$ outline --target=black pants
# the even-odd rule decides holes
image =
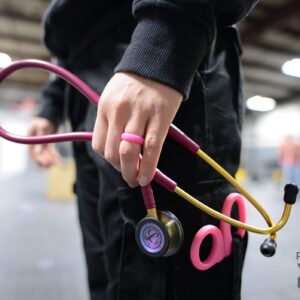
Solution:
[[[214,299],[240,299],[241,275],[247,240],[235,237],[232,255],[207,271],[196,270],[192,265],[189,258],[189,250],[194,236],[202,225],[219,223],[174,194],[167,192],[158,185],[153,184],[158,209],[170,211],[176,215],[183,225],[185,237],[184,245],[176,255],[166,258],[150,258],[139,251],[135,241],[135,226],[146,214],[139,188],[130,189],[118,173],[105,160],[93,153],[90,144],[76,142],[74,148],[77,170],[77,180],[76,187],[81,225],[88,270],[88,278],[92,300],[130,300],[134,299],[153,300]],[[199,143],[201,147],[234,175],[239,165],[242,104],[239,63],[240,50],[235,30],[229,29],[218,30],[216,38],[207,56],[195,75],[189,99],[182,104],[174,122],[182,130]],[[234,190],[224,179],[198,158],[194,156],[167,137],[159,162],[159,168],[172,178],[176,180],[179,186],[185,189],[207,205],[220,211],[227,195]],[[85,81],[99,92],[113,74],[113,69],[125,48],[123,44],[115,44],[102,62],[96,65],[87,62],[83,65],[92,67],[78,67],[73,70]],[[96,114],[96,108],[89,104],[82,119],[82,110],[78,109],[82,122],[77,122],[76,108],[71,115],[75,129],[92,130]],[[79,107],[79,103],[87,103],[78,93],[71,90],[70,98]],[[91,50],[82,60],[96,60],[96,54]],[[208,239],[202,250],[208,252],[211,246]]]

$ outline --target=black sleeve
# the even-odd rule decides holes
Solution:
[[[214,1],[204,0],[134,0],[133,5],[133,14],[138,19],[138,24],[132,36],[132,39],[124,55],[115,70],[116,72],[127,71],[135,73],[139,75],[162,83],[171,86],[183,94],[184,98],[188,96],[195,71],[200,64],[214,36],[216,21],[213,4]]]
[[[59,77],[55,77],[54,79],[50,81],[43,87],[42,92],[40,107],[37,116],[45,118],[51,121],[57,129],[63,120],[64,102],[65,81]]]

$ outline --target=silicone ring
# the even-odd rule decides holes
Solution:
[[[144,144],[144,138],[138,135],[129,133],[123,132],[121,136],[121,139],[126,141],[142,145]]]

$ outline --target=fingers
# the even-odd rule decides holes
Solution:
[[[39,166],[44,167],[49,167],[53,165],[58,162],[60,157],[54,146],[50,144],[45,144],[41,145],[29,145],[29,153],[31,157]],[[28,132],[28,136],[37,136],[54,133],[56,131],[54,126],[48,119],[36,117],[32,121],[29,127]]]
[[[39,163],[39,158],[43,153],[44,149],[46,149],[46,145],[48,144],[35,144],[33,145],[29,145],[29,153],[33,160]],[[30,127],[28,131],[28,135],[31,136],[37,136],[44,135],[50,133],[50,130],[43,124],[34,124],[34,126]]]
[[[44,145],[30,145],[29,148],[29,153],[31,157],[39,166],[44,167],[49,167],[55,164],[59,161],[60,157],[54,146],[51,144],[46,144]]]
[[[35,159],[35,158],[42,150],[42,145],[29,145],[28,149],[30,156],[34,161]]]
[[[98,109],[98,113],[95,125],[92,144],[94,151],[100,154],[117,169],[121,171],[124,179],[130,186],[145,185],[152,180],[166,134],[169,127],[179,107],[182,100],[182,95],[175,90],[158,82],[147,79],[134,74],[118,72],[114,75],[106,86],[102,94]],[[143,157],[140,163],[140,158],[141,146],[132,142],[120,141],[122,132],[126,132],[145,137],[145,143],[143,147]]]
[[[161,118],[152,118],[149,122],[145,136],[145,140],[143,148],[143,155],[140,163],[138,175],[138,181],[141,186],[144,186],[150,183],[154,176],[160,155],[161,151],[169,126],[160,122]]]
[[[45,134],[50,134],[55,132],[57,130],[52,122],[45,118],[37,117],[35,117],[31,122],[28,129],[28,134],[29,136],[33,136]]]
[[[98,112],[93,132],[92,147],[94,151],[102,156],[104,156],[106,141],[107,137],[108,123],[106,117],[102,114],[100,110],[98,108]]]
[[[119,171],[121,171],[120,164],[120,160],[119,151],[121,139],[121,134],[123,131],[124,126],[116,122],[111,122],[113,123],[108,126],[106,142],[104,153],[104,156],[107,161],[111,163],[113,167],[117,169]]]
[[[139,168],[139,155],[141,152],[141,145],[126,141],[122,140],[120,144],[119,152],[120,156],[120,163],[121,167],[122,175],[124,179],[131,187],[135,187],[139,185],[139,183],[137,180],[137,176]],[[132,133],[143,137],[146,125],[146,121],[138,116],[129,121],[124,131],[128,133]],[[120,137],[122,132],[121,132],[119,136]]]
[[[40,166],[45,167],[49,167],[59,162],[60,157],[53,144],[47,144],[46,147],[45,147],[42,155],[40,155],[39,160],[38,162]]]
[[[55,147],[51,144],[46,144],[44,145],[34,145],[37,146],[41,146],[41,147],[40,151],[34,151],[33,158],[36,163],[41,167],[43,167],[47,168],[59,162],[60,157],[58,153],[55,149]]]
[[[43,148],[45,148],[45,145],[29,145],[29,149],[28,147],[30,157],[36,162],[39,164],[40,162],[40,157],[43,152]]]

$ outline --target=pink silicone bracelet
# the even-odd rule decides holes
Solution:
[[[123,132],[121,136],[121,139],[126,141],[142,145],[144,144],[144,138],[138,135],[129,133]]]

